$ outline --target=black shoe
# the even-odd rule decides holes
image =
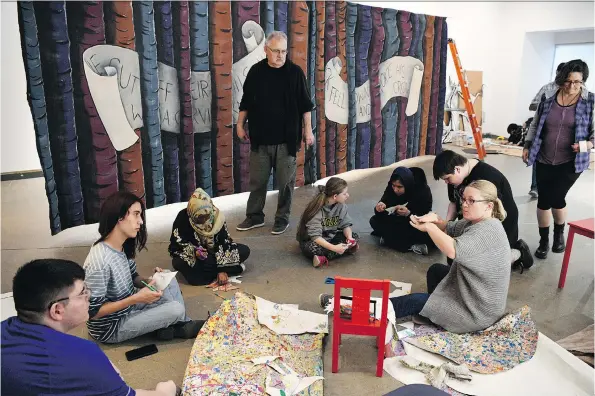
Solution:
[[[261,221],[257,221],[249,217],[248,216],[245,220],[236,227],[236,230],[241,231],[246,231],[255,228],[261,227],[265,224],[263,220]]]
[[[158,340],[163,341],[169,341],[174,339],[174,330],[173,326],[168,326],[168,327],[161,329],[160,329],[155,332],[155,336]]]
[[[203,325],[204,325],[205,321],[201,320],[192,320],[190,321],[177,323],[173,325],[173,335],[177,338],[190,339],[195,338],[198,334]]]
[[[525,269],[532,267],[534,263],[534,260],[530,251],[529,247],[525,241],[521,239],[519,239],[514,246],[515,249],[519,250],[521,257],[513,263],[513,267],[521,267],[521,273],[523,273]]]
[[[535,252],[535,257],[541,259],[545,259],[547,256],[549,249],[549,240],[543,240],[543,238],[540,242],[539,246]]]
[[[289,226],[289,222],[283,219],[276,219],[272,229],[271,232],[274,235],[278,235],[283,233],[287,230]]]
[[[563,229],[563,225],[561,229],[561,230],[556,229],[557,226],[555,226],[554,231],[553,243],[552,248],[552,252],[557,253],[561,253],[565,251],[565,246],[566,248]]]

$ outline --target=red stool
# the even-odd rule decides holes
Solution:
[[[581,235],[594,239],[594,218],[587,219],[571,222],[568,223],[569,227],[569,231],[567,239],[566,248],[561,269],[558,287],[560,289],[564,287],[565,283],[568,266],[574,238],[575,233]]]
[[[339,346],[341,342],[341,334],[348,334],[374,336],[377,337],[377,343],[378,351],[376,377],[383,377],[384,344],[387,325],[388,299],[390,288],[390,280],[372,280],[349,278],[345,278],[337,276],[335,278],[333,321],[332,367],[332,373],[338,372]],[[370,298],[372,290],[382,290],[382,296],[381,319],[370,321]],[[352,310],[350,318],[342,318],[340,304],[342,288],[349,288],[353,289],[352,300]]]

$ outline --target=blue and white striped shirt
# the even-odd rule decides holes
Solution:
[[[92,319],[98,312],[103,304],[122,300],[137,293],[132,280],[137,276],[135,260],[127,259],[125,252],[115,250],[105,243],[101,242],[92,247],[84,263],[84,267],[86,274],[85,278],[87,286],[91,291],[89,313],[90,318],[87,322],[88,332],[93,338],[101,342],[105,342],[111,338],[115,332],[121,319],[131,311],[131,306],[97,319]]]

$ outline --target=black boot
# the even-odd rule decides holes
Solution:
[[[545,259],[549,250],[549,227],[539,227],[540,239],[539,246],[535,252],[535,257],[536,257],[540,259]]]
[[[557,253],[561,253],[565,251],[565,247],[566,247],[565,243],[564,234],[565,223],[561,224],[554,224],[554,235],[553,239],[552,252]]]

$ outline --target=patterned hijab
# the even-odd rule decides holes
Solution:
[[[201,188],[197,188],[188,202],[187,211],[190,223],[200,240],[200,244],[209,248],[214,248],[214,237],[222,228],[225,222],[225,217],[213,203],[209,195]]]

